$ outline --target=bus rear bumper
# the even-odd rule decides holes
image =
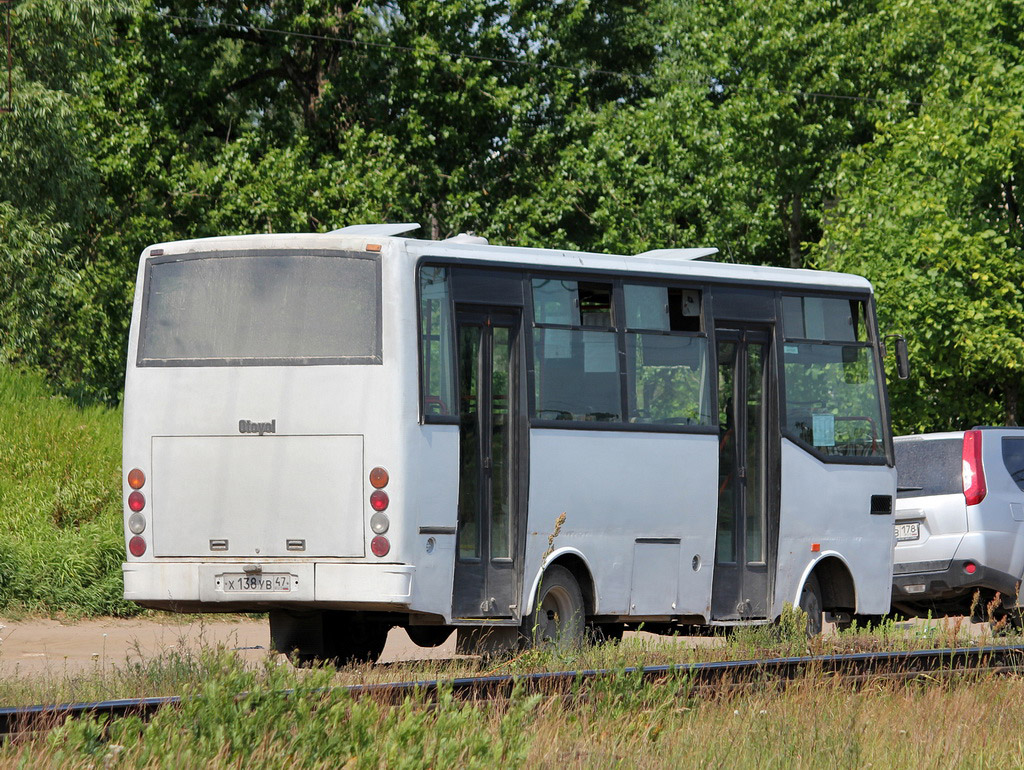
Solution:
[[[413,566],[400,564],[305,563],[278,563],[226,562],[210,563],[162,562],[129,562],[122,565],[124,580],[124,598],[152,608],[191,612],[260,610],[274,607],[399,610],[408,608],[412,599]]]

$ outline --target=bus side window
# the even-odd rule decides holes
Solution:
[[[783,296],[783,322],[786,339],[829,340],[847,342],[868,342],[864,302],[858,299],[827,298],[808,296]]]
[[[420,365],[421,391],[423,400],[422,411],[424,416],[456,416],[457,401],[455,395],[454,361],[451,347],[453,338],[451,302],[447,268],[426,266],[420,270]]]
[[[710,380],[707,375],[707,339],[694,333],[700,333],[700,290],[627,283],[623,286],[627,322],[626,351],[629,421],[633,423],[672,425],[710,425],[714,421],[710,409]]]
[[[533,334],[536,366],[535,385],[536,415],[539,419],[598,422],[617,422],[622,420],[621,393],[618,359],[618,334],[614,327],[613,288],[610,282],[578,282],[567,278],[534,278],[532,282],[535,328]]]

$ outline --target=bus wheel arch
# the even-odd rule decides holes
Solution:
[[[553,566],[559,566],[568,570],[576,580],[582,594],[586,617],[596,614],[597,608],[596,587],[589,564],[579,551],[567,549],[556,553],[544,563],[540,573],[535,577],[523,617],[534,610],[539,592],[543,584],[544,577]]]
[[[585,630],[585,602],[577,580],[568,569],[560,565],[551,565],[546,569],[538,590],[534,610],[525,617],[521,626],[521,633],[529,646],[550,646],[566,649],[579,647],[583,642]]]
[[[837,614],[848,618],[856,609],[856,587],[850,568],[838,554],[826,554],[807,569],[800,584],[799,592],[793,604],[807,612],[820,612],[826,615]],[[823,617],[808,618],[808,635],[820,633]]]
[[[816,576],[820,587],[823,610],[830,613],[841,612],[854,612],[856,608],[856,588],[852,574],[848,566],[839,558],[835,556],[826,556],[815,564],[811,574]]]
[[[823,612],[827,614],[839,614],[847,617],[853,614],[856,608],[856,588],[852,573],[843,559],[837,555],[829,554],[824,556],[812,565],[805,575],[800,585],[800,593],[794,605],[803,607],[809,587],[816,590]]]
[[[583,642],[587,617],[593,614],[595,606],[595,589],[592,574],[584,559],[577,553],[563,553],[548,563],[536,581],[531,595],[530,610],[523,615],[521,630],[527,643],[536,645],[553,643],[557,646],[578,646]]]

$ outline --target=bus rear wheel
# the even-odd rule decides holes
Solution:
[[[337,666],[360,661],[376,662],[383,650],[390,626],[384,622],[366,619],[361,613],[331,611],[309,612],[282,610],[272,610],[270,614],[271,648],[290,656],[299,666],[311,666],[320,661]]]
[[[549,568],[542,577],[534,610],[523,622],[523,634],[529,643],[535,646],[552,646],[562,649],[579,647],[583,642],[585,625],[585,608],[581,590],[575,578],[567,568],[556,565]]]
[[[445,643],[449,638],[453,632],[453,627],[440,625],[422,626],[418,626],[408,625],[405,630],[411,641],[419,647],[432,648],[437,647]]]
[[[807,617],[807,624],[806,633],[809,638],[820,635],[823,630],[823,609],[820,586],[816,575],[811,574],[808,578],[802,589],[799,605]]]
[[[376,662],[383,652],[390,627],[382,622],[363,619],[354,613],[336,612],[325,612],[323,623],[323,645],[324,659],[331,664],[338,666],[362,662]]]

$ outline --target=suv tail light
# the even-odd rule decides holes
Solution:
[[[962,455],[962,466],[963,488],[967,506],[979,504],[986,497],[987,490],[982,462],[982,432],[978,430],[970,430],[964,432]]]

